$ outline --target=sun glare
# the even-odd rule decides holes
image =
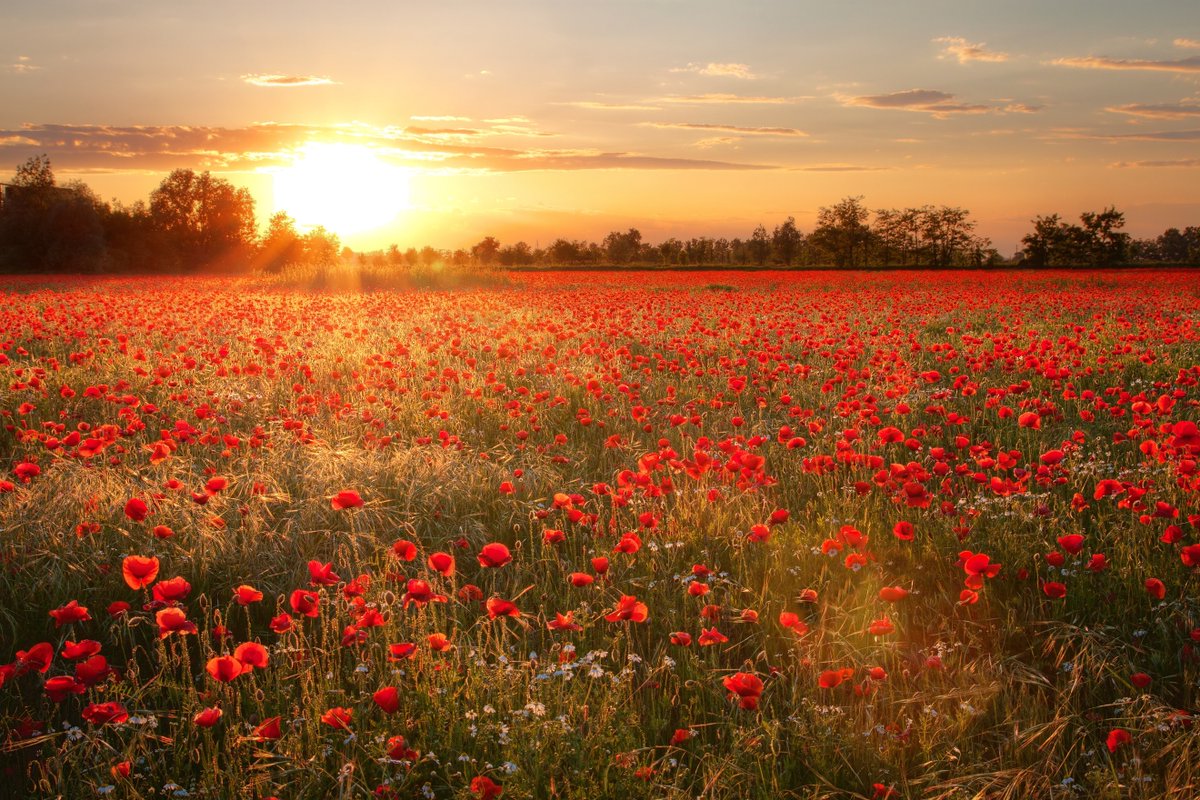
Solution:
[[[409,170],[387,164],[370,148],[358,145],[311,142],[297,150],[294,163],[273,173],[274,210],[288,212],[300,227],[322,226],[340,235],[353,234],[381,227],[392,221],[409,206]]]

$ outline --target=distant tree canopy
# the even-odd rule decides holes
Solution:
[[[598,242],[557,238],[544,248],[521,241],[506,244],[488,235],[471,247],[451,251],[394,245],[373,254],[359,257],[323,226],[301,233],[287,213],[274,213],[261,236],[257,230],[255,202],[249,192],[209,173],[180,169],[171,172],[150,195],[148,202],[106,204],[84,183],[58,184],[48,158],[42,154],[18,166],[10,183],[0,187],[0,269],[25,272],[168,272],[206,269],[279,271],[291,265],[324,268],[346,260],[379,268],[427,268],[440,263],[466,268],[549,266],[690,266],[981,267],[1012,263],[1034,267],[1079,266],[1103,267],[1131,263],[1200,264],[1200,226],[1169,229],[1155,239],[1134,240],[1124,230],[1124,214],[1112,207],[1080,214],[1079,223],[1068,223],[1056,214],[1035,216],[1014,261],[1005,261],[988,240],[975,234],[976,224],[966,209],[944,205],[870,210],[861,196],[850,196],[818,210],[815,227],[805,235],[791,215],[770,229],[759,223],[746,238],[672,237],[658,243],[646,242],[638,229],[614,230]]]

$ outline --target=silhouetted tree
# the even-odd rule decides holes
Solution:
[[[810,243],[827,254],[838,267],[852,268],[863,263],[868,245],[871,240],[871,231],[867,224],[869,211],[862,203],[863,197],[845,197],[837,205],[819,208],[816,228],[809,238]]]
[[[477,263],[483,266],[490,266],[496,261],[500,248],[500,242],[492,236],[488,236],[472,247],[471,254]]]
[[[606,236],[602,245],[610,263],[617,265],[629,264],[639,256],[642,242],[642,234],[635,228],[631,228],[626,232],[613,231]]]
[[[789,267],[798,254],[803,241],[803,236],[797,228],[793,217],[789,216],[783,223],[775,228],[772,237],[772,245],[775,257],[785,265]]]
[[[256,229],[254,200],[247,189],[239,188],[206,172],[199,174],[187,169],[178,169],[169,174],[151,195],[150,213],[155,225],[169,235],[185,265],[191,267],[245,253],[254,242]]]
[[[769,257],[771,246],[771,241],[768,233],[764,226],[760,224],[754,230],[748,244],[748,254],[753,263],[759,266],[763,266]]]

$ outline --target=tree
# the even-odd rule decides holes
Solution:
[[[169,174],[151,195],[150,212],[155,224],[172,239],[184,264],[193,267],[246,251],[254,242],[256,225],[254,200],[247,189],[235,187],[225,180],[213,177],[207,172],[199,174],[187,169],[178,169]]]
[[[819,208],[816,227],[808,240],[831,258],[838,267],[854,268],[863,262],[872,235],[867,223],[869,211],[862,203],[862,196],[845,197],[837,205]]]
[[[1083,251],[1089,265],[1101,267],[1117,265],[1127,260],[1130,238],[1129,234],[1119,231],[1125,224],[1124,214],[1113,207],[1108,207],[1100,212],[1085,212],[1081,214]]]
[[[781,225],[776,227],[772,236],[772,245],[776,259],[781,261],[787,266],[791,266],[793,260],[797,255],[803,242],[803,236],[797,228],[793,217],[789,216]]]
[[[304,262],[323,269],[337,264],[341,253],[341,245],[339,237],[335,234],[318,225],[303,236],[300,240]]]
[[[770,254],[771,240],[764,226],[760,224],[754,230],[748,244],[748,253],[750,258],[757,266],[764,266]]]
[[[304,255],[304,248],[292,218],[286,212],[280,211],[273,215],[269,221],[266,234],[263,238],[260,259],[263,268],[271,272],[278,271],[287,265],[301,261]]]
[[[483,266],[489,266],[495,263],[498,254],[500,250],[500,242],[492,236],[488,236],[472,247],[471,254],[477,263]]]
[[[624,265],[632,262],[640,255],[642,235],[636,228],[630,228],[625,234],[618,231],[609,232],[602,245],[610,262],[615,265]]]
[[[40,155],[29,159],[17,167],[11,185],[5,189],[0,212],[0,259],[8,268],[23,271],[71,272],[96,271],[106,267],[104,219],[109,209],[84,183],[74,182],[58,187],[48,157]]]

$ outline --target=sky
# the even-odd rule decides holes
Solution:
[[[859,194],[870,209],[936,204],[966,207],[1002,253],[1011,254],[1035,214],[1059,213],[1067,218],[1115,204],[1136,236],[1153,236],[1170,226],[1200,225],[1200,10],[1196,0],[1004,0],[923,0],[840,3],[803,0],[557,0],[277,2],[136,2],[33,0],[0,5],[0,181],[32,154],[48,153],[59,180],[83,179],[103,197],[128,202],[145,197],[174,167],[209,171],[253,192],[261,219],[285,209],[303,223],[326,221],[355,248],[470,245],[486,235],[544,245],[556,237],[599,239],[610,230],[637,227],[648,241],[701,235],[746,237],[759,222],[771,228],[790,215],[810,231],[820,207]]]

